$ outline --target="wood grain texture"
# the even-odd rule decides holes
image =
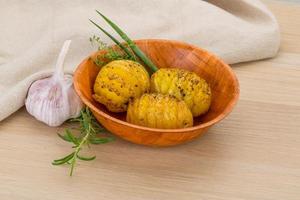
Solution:
[[[38,122],[31,117],[22,109],[18,112],[0,124],[0,200],[28,200],[41,199],[45,200],[62,199],[85,200],[103,199],[116,200],[139,200],[143,199],[150,200],[212,200],[298,200],[300,196],[300,69],[300,28],[299,24],[300,12],[300,5],[274,1],[264,1],[277,16],[282,32],[282,46],[279,55],[273,59],[236,65],[232,67],[240,80],[241,94],[239,102],[229,117],[209,130],[203,137],[186,144],[168,148],[150,148],[137,145],[119,139],[113,143],[93,147],[91,151],[98,156],[94,162],[81,162],[75,170],[75,174],[73,178],[68,177],[68,167],[54,167],[50,164],[52,160],[70,151],[70,147],[56,136],[55,132],[63,129],[50,128]]]
[[[141,49],[155,64],[158,68],[167,67],[175,67],[185,69],[194,72],[207,81],[211,88],[212,94],[212,102],[209,110],[205,115],[195,118],[193,127],[181,129],[158,129],[139,126],[126,122],[126,113],[112,113],[107,110],[105,106],[96,102],[92,96],[94,94],[93,87],[95,80],[100,69],[93,61],[104,51],[97,52],[85,59],[78,67],[74,75],[74,83],[75,89],[83,101],[92,111],[99,122],[112,133],[117,135],[122,138],[134,143],[152,146],[172,146],[186,142],[196,138],[204,133],[213,125],[217,123],[230,113],[238,99],[239,93],[239,85],[236,76],[230,67],[215,56],[208,52],[197,47],[177,41],[152,39],[154,40],[140,40],[135,42]]]

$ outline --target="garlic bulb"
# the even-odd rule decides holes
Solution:
[[[71,75],[64,75],[63,68],[64,60],[70,45],[71,40],[67,40],[64,44],[59,55],[56,65],[55,73],[50,77],[43,79],[35,81],[30,87],[25,101],[25,105],[28,112],[38,120],[43,122],[51,126],[58,126],[68,119],[79,116],[81,109],[83,105],[80,99],[76,93],[73,87],[73,81]]]

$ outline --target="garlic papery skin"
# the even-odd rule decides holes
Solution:
[[[58,58],[54,74],[50,77],[35,81],[30,87],[28,91],[27,97],[25,101],[25,105],[28,112],[38,120],[43,122],[50,126],[59,126],[68,119],[76,117],[80,115],[80,112],[83,106],[82,102],[79,97],[76,93],[73,86],[73,77],[70,75],[64,75],[63,70],[63,63],[71,42],[69,39],[64,44]]]

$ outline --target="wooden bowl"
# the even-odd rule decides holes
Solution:
[[[94,81],[100,69],[94,63],[92,58],[102,53],[101,51],[93,54],[84,60],[78,67],[74,75],[74,85],[77,92],[82,100],[91,110],[99,122],[108,130],[126,140],[139,144],[154,146],[169,146],[178,144],[189,141],[201,135],[205,132],[213,125],[221,120],[231,112],[238,99],[239,93],[239,86],[237,78],[231,68],[221,60],[207,51],[192,45],[176,41],[152,39],[136,40],[136,43],[151,60],[159,67],[177,67],[193,71],[206,80],[210,84],[212,91],[212,103],[209,111],[204,115],[194,119],[194,127],[179,129],[158,129],[145,127],[136,125],[126,122],[126,113],[111,113],[102,105],[96,102],[92,97]]]

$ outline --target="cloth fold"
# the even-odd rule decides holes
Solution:
[[[7,117],[24,105],[28,88],[33,81],[49,75],[55,64],[60,49],[64,41],[71,38],[72,42],[65,64],[65,71],[72,72],[81,61],[94,50],[89,43],[89,37],[95,34],[100,36],[103,41],[110,43],[109,39],[100,33],[87,19],[91,18],[101,24],[109,30],[109,28],[94,11],[96,9],[100,10],[124,29],[130,37],[135,39],[148,38],[162,38],[179,40],[190,43],[206,49],[216,54],[230,64],[272,57],[276,55],[280,42],[279,28],[274,17],[266,7],[258,0],[185,0],[149,0],[145,1],[139,0],[76,0],[72,1],[48,0],[43,1],[29,0],[24,1],[17,0],[13,1],[0,1],[0,23],[1,27],[0,38],[0,121]]]

